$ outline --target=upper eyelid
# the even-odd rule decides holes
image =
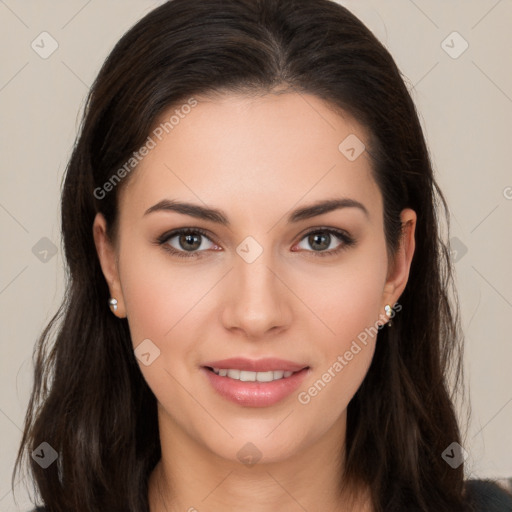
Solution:
[[[346,237],[353,238],[349,231],[341,228],[330,227],[324,226],[317,227],[313,227],[307,228],[297,236],[301,237],[298,239],[301,240],[306,236],[313,233],[320,232],[329,232],[335,235],[340,236],[345,235]]]
[[[177,236],[184,234],[199,234],[204,237],[208,238],[212,243],[220,245],[215,242],[214,237],[207,232],[209,231],[199,228],[192,228],[184,227],[182,228],[178,228],[169,231],[158,237],[157,240],[163,243]]]

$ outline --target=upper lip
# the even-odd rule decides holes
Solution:
[[[297,363],[277,358],[264,358],[255,360],[239,357],[213,361],[212,361],[202,365],[206,367],[225,369],[237,369],[246,371],[261,372],[282,370],[296,372],[301,370],[307,367],[307,365]]]

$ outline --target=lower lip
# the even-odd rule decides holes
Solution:
[[[238,380],[220,376],[208,369],[203,367],[202,370],[206,375],[213,388],[223,397],[239,405],[249,407],[265,407],[273,405],[281,401],[295,391],[300,386],[309,370],[308,368],[299,371],[294,373],[289,377],[269,382],[245,382]]]

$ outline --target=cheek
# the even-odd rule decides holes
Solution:
[[[340,350],[361,332],[374,325],[383,311],[382,296],[386,278],[387,264],[385,249],[377,244],[369,250],[361,251],[352,254],[336,268],[323,269],[316,273],[314,284],[306,287],[302,284],[302,296],[307,297],[307,302],[311,309],[325,324],[324,335],[327,344],[324,348],[327,353],[332,352],[333,349]]]
[[[374,247],[374,250],[358,254],[356,259],[341,267],[335,275],[331,270],[328,281],[320,276],[314,294],[310,290],[309,298],[315,310],[329,329],[322,328],[323,335],[316,338],[319,358],[311,376],[301,389],[302,394],[297,397],[300,404],[310,407],[310,412],[322,413],[327,421],[334,421],[347,406],[364,379],[373,356],[378,329],[378,322],[382,313],[382,294],[386,276],[387,264],[384,248]]]
[[[136,252],[123,255],[123,264],[120,270],[123,293],[134,346],[146,337],[164,342],[171,339],[173,330],[179,329],[181,322],[186,322],[187,316],[193,309],[201,309],[200,299],[215,285],[215,275],[206,274],[202,277],[197,269],[190,267],[186,268],[168,261],[163,249],[156,251],[153,247],[149,250]]]
[[[135,350],[143,341],[151,354],[151,362],[147,366],[139,359],[139,367],[145,380],[157,398],[174,416],[179,417],[184,407],[191,400],[179,385],[189,381],[187,371],[193,365],[194,348],[197,343],[197,338],[191,325],[206,303],[205,299],[201,300],[215,284],[214,276],[205,275],[202,279],[196,270],[186,270],[168,262],[165,254],[160,254],[152,248],[144,251],[127,251],[122,255],[120,272],[123,294],[132,342]]]

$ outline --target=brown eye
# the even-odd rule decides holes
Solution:
[[[335,255],[342,250],[346,249],[355,244],[355,240],[346,233],[342,231],[329,228],[331,229],[317,229],[306,234],[297,246],[298,247],[319,256]]]
[[[328,249],[331,241],[331,235],[326,233],[315,233],[308,236],[308,242],[310,246],[315,250],[324,250]]]
[[[162,235],[157,241],[158,244],[162,246],[173,255],[185,257],[199,257],[203,253],[209,249],[216,249],[218,246],[201,230],[197,228],[184,228],[186,229],[175,230],[169,233]]]
[[[199,249],[201,245],[201,239],[202,235],[197,235],[186,234],[178,236],[178,243],[181,248],[187,251],[191,251]]]

